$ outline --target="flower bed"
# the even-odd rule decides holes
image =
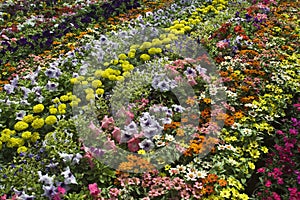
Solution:
[[[0,199],[205,199],[299,199],[299,111],[299,29],[298,25],[299,3],[290,1],[227,1],[223,0],[203,1],[176,1],[128,1],[96,2],[84,1],[77,5],[62,1],[50,1],[43,4],[44,10],[40,12],[33,3],[20,1],[12,5],[5,4],[7,9],[2,15],[1,22],[7,22],[1,34],[1,86],[0,185]],[[17,10],[16,15],[11,15],[12,10]],[[56,17],[58,11],[62,15]]]

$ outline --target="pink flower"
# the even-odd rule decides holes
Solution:
[[[114,127],[114,130],[112,132],[113,138],[119,143],[120,143],[121,133],[121,132],[120,128],[116,127]]]
[[[228,45],[228,42],[220,41],[216,44],[217,47],[221,49],[225,49]]]
[[[65,194],[66,191],[65,188],[64,188],[60,186],[58,186],[57,189],[59,193],[64,194]]]
[[[111,188],[109,192],[110,195],[114,197],[117,197],[118,196],[120,191],[118,190],[120,189],[115,188]]]
[[[1,200],[6,200],[7,196],[5,193],[2,197],[1,195]]]
[[[284,132],[280,130],[277,130],[276,133],[280,135],[284,135]]]
[[[265,172],[265,168],[260,168],[256,171],[259,173],[264,173]]]
[[[104,118],[101,122],[102,124],[101,123],[101,128],[109,129],[110,126],[114,124],[114,121],[112,117],[108,118],[106,114]]]
[[[89,184],[88,187],[89,190],[91,195],[94,197],[97,197],[100,193],[101,192],[98,187],[97,184],[98,183],[92,183],[94,184]]]
[[[270,187],[272,184],[270,180],[267,180],[265,184],[266,187]]]
[[[93,157],[91,152],[86,152],[86,155],[85,153],[84,158],[87,158],[88,160],[88,162],[91,168],[95,167],[94,166],[94,164],[92,160]]]
[[[131,152],[135,152],[139,150],[139,143],[141,142],[138,138],[134,138],[134,139],[129,141],[128,144],[128,148]]]

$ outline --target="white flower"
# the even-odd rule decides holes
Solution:
[[[197,172],[189,171],[185,176],[188,181],[190,180],[191,181],[197,181],[197,177],[198,177],[196,173]]]
[[[160,140],[159,140],[155,142],[156,146],[159,147],[165,146],[165,142],[164,142]]]
[[[54,175],[51,177],[48,176],[48,174],[44,175],[43,176],[41,171],[38,171],[39,179],[38,181],[44,183],[42,184],[51,185],[53,184],[54,176]]]
[[[165,138],[167,141],[171,141],[170,142],[175,140],[174,136],[167,134],[166,134]]]
[[[198,178],[204,179],[207,175],[207,172],[203,170],[197,170],[196,173]]]
[[[66,167],[64,172],[61,173],[61,175],[63,175],[65,179],[64,183],[68,185],[69,184],[78,184],[75,177],[74,176],[71,172],[69,167],[70,166]]]
[[[179,169],[177,170],[181,173],[185,173],[186,169],[186,166],[182,165],[178,165],[177,164],[176,169]]]

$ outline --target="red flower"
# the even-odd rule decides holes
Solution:
[[[237,33],[243,33],[244,31],[243,29],[242,31],[242,26],[238,25],[234,27],[234,31]]]

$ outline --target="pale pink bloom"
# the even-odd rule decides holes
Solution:
[[[108,118],[106,114],[105,116],[101,122],[102,124],[101,123],[101,128],[103,128],[107,129],[111,126],[109,125],[112,125],[114,124],[114,121],[112,117]]]
[[[216,45],[217,47],[221,49],[225,49],[228,45],[228,43],[223,41],[219,41]]]

